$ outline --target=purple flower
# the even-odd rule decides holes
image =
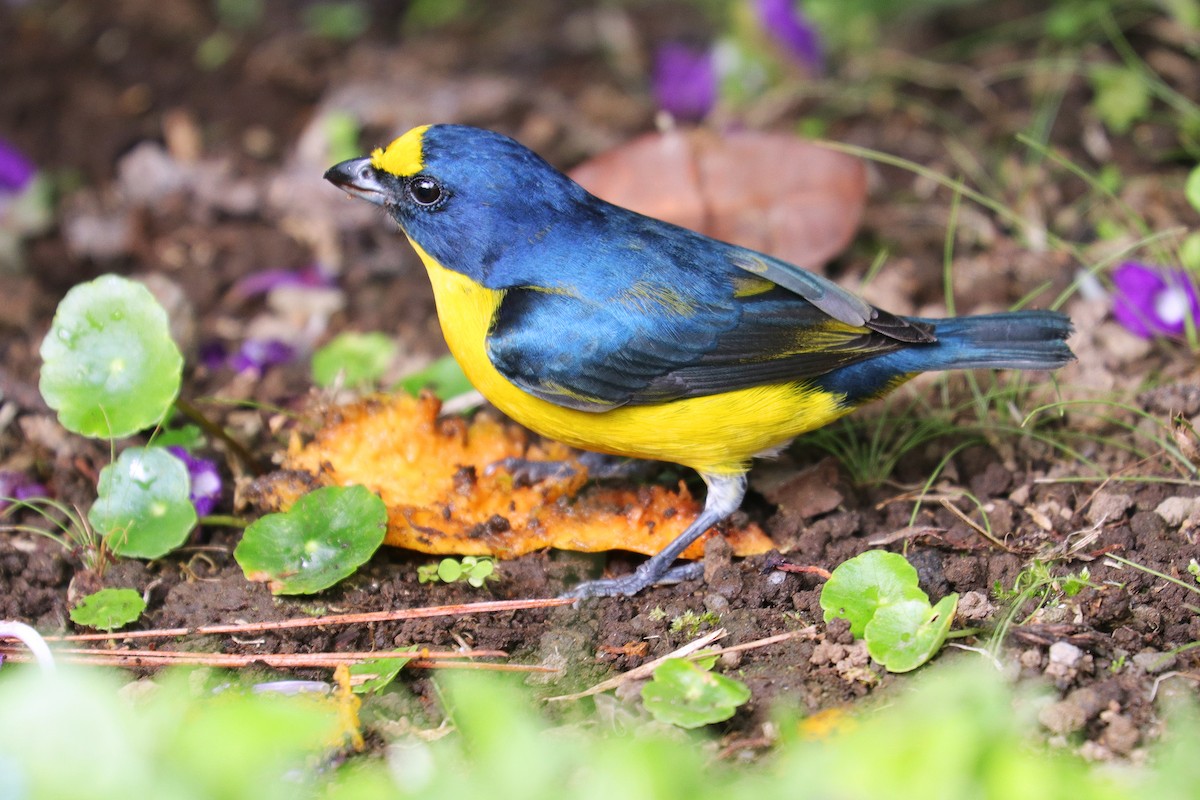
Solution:
[[[0,192],[15,194],[20,193],[32,179],[36,171],[35,166],[15,148],[0,138]]]
[[[260,371],[268,367],[288,362],[294,357],[295,352],[291,346],[282,341],[274,339],[249,339],[243,343],[238,352],[229,358],[229,365],[238,372],[250,370]]]
[[[202,517],[210,514],[221,496],[222,482],[215,463],[207,459],[193,456],[180,446],[169,446],[165,449],[184,463],[188,471],[190,482],[189,496],[196,510],[197,515]]]
[[[264,270],[252,273],[239,280],[233,287],[233,294],[244,299],[265,293],[279,286],[290,285],[317,288],[334,286],[334,275],[320,264],[312,264],[298,270],[278,268]]]
[[[684,45],[676,43],[667,43],[660,48],[656,55],[653,79],[654,94],[660,108],[681,120],[697,121],[706,116],[716,102],[717,92],[716,72],[711,52],[694,50]]]
[[[775,40],[783,49],[809,69],[818,72],[822,70],[824,59],[820,40],[815,30],[799,11],[794,0],[755,0],[754,5],[759,24],[763,30]]]
[[[16,471],[5,470],[0,472],[0,511],[6,509],[13,500],[24,500],[32,498],[49,496],[45,486],[39,483],[24,473]]]
[[[229,357],[228,350],[224,343],[218,340],[210,340],[200,345],[198,354],[200,362],[209,370],[214,371],[219,369],[227,365]]]
[[[1165,268],[1133,262],[1124,262],[1113,273],[1114,293],[1113,316],[1133,334],[1146,338],[1164,335],[1178,337],[1184,335],[1189,317],[1194,326],[1200,326],[1200,309],[1194,280],[1185,270]]]
[[[202,344],[199,351],[199,358],[206,368],[214,371],[227,366],[237,372],[252,371],[260,372],[269,367],[289,362],[295,357],[295,349],[285,342],[275,339],[249,339],[244,342],[236,352],[231,353],[224,343],[214,340]]]

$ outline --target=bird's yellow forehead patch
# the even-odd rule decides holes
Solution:
[[[423,150],[423,138],[426,131],[430,126],[424,125],[410,130],[392,142],[385,148],[376,148],[371,154],[371,163],[375,168],[403,178],[414,175],[424,169]]]

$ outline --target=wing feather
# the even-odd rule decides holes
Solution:
[[[567,407],[596,413],[625,405],[653,404],[764,385],[807,380],[902,347],[935,341],[931,325],[885,313],[826,279],[771,257],[709,239],[690,231],[609,207],[611,226],[588,237],[575,236],[565,242],[540,241],[542,272],[554,274],[553,285],[507,287],[487,337],[487,352],[494,366],[509,380],[534,396]]]

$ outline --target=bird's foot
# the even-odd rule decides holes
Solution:
[[[686,563],[662,571],[652,568],[646,569],[653,562],[647,561],[632,573],[618,578],[593,580],[581,583],[560,597],[581,599],[590,597],[627,596],[634,595],[653,584],[671,584],[703,577],[703,564],[699,562]]]
[[[485,474],[490,475],[500,471],[510,473],[516,486],[527,486],[549,480],[564,480],[573,477],[577,471],[572,462],[565,460],[537,460],[518,457],[510,457],[493,462],[486,467]]]

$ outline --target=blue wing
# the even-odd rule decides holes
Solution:
[[[487,349],[492,363],[505,377],[529,393],[559,405],[589,411],[602,411],[628,404],[651,404],[768,384],[802,381],[916,342],[933,341],[930,327],[882,312],[823,278],[755,252],[720,243],[686,230],[638,217],[618,227],[626,233],[573,242],[567,251],[544,239],[537,247],[546,273],[558,276],[552,285],[518,286],[507,289],[488,336]]]

